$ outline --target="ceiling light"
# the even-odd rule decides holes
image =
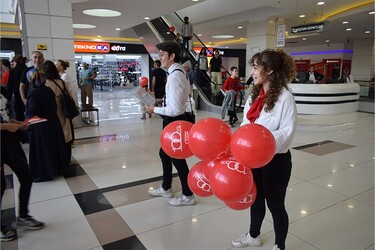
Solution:
[[[100,38],[102,36],[99,35],[96,37]]]
[[[324,41],[327,43],[329,43],[331,41],[327,39],[327,40]]]
[[[122,30],[120,28],[116,28],[117,32],[118,31]]]
[[[198,34],[199,37],[203,35],[202,34]]]
[[[308,39],[305,37],[303,37],[302,40],[305,41]]]
[[[369,34],[370,32],[371,31],[366,31],[363,33]]]
[[[215,35],[210,37],[218,39],[221,39],[232,38],[235,36],[231,35]]]
[[[238,29],[242,29],[244,27],[242,26],[238,26]]]
[[[347,28],[346,31],[351,31],[352,29],[351,28]]]
[[[87,24],[73,24],[73,28],[82,29],[87,29],[96,28],[96,27],[95,25]]]
[[[302,14],[298,16],[301,18],[303,18],[307,16],[303,14]]]
[[[375,14],[375,11],[372,11],[368,13],[370,14],[371,15]]]
[[[343,21],[342,24],[348,24],[350,22],[346,21]]]
[[[105,17],[112,17],[121,16],[121,12],[116,11],[107,9],[88,9],[83,11],[84,14],[92,16]]]
[[[191,0],[194,2],[198,2],[200,0]]]
[[[317,5],[324,5],[326,3],[322,1],[319,2],[317,2]]]
[[[151,18],[149,17],[144,17],[145,20],[149,20]]]

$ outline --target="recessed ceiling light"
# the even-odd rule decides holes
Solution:
[[[243,40],[245,38],[241,37],[240,40]]]
[[[366,31],[363,33],[369,34],[370,32],[371,31]]]
[[[144,17],[145,20],[149,20],[151,18],[149,17]]]
[[[317,5],[324,5],[326,3],[322,1],[319,2],[317,2]]]
[[[352,29],[351,28],[347,28],[346,31],[351,31]]]
[[[229,48],[227,45],[225,48]]]
[[[348,24],[350,22],[346,21],[343,21],[342,24]]]
[[[372,11],[368,13],[370,14],[371,15],[375,14],[375,11]]]
[[[96,28],[96,27],[95,25],[87,24],[73,24],[73,28],[82,29],[87,29]]]
[[[303,14],[299,15],[300,19],[301,18],[307,17]]]
[[[308,39],[305,37],[302,38],[303,42],[304,41]]]
[[[327,43],[329,43],[331,41],[327,39],[327,40],[324,41]]]
[[[202,34],[198,34],[199,37],[203,35]]]
[[[200,0],[191,0],[194,2],[198,2]]]
[[[210,37],[218,39],[221,39],[232,38],[235,36],[231,35],[215,35]]]
[[[116,11],[107,9],[88,9],[83,11],[84,14],[92,16],[105,17],[112,17],[121,16],[121,12]]]
[[[238,29],[242,29],[244,27],[242,26],[238,26]]]
[[[122,30],[120,28],[116,28],[117,32],[118,31]]]
[[[96,37],[100,38],[102,36],[99,35]]]

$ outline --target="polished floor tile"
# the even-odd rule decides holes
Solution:
[[[173,207],[168,204],[169,198],[151,197],[146,190],[159,186],[163,170],[159,156],[161,125],[162,120],[157,115],[142,122],[139,103],[133,96],[131,90],[94,92],[94,105],[99,108],[100,126],[77,128],[75,132],[77,138],[73,152],[72,166],[64,175],[49,182],[35,183],[32,188],[29,213],[37,219],[46,222],[46,228],[36,231],[18,230],[19,240],[0,243],[0,248],[10,250],[104,250],[116,249],[181,250],[234,249],[230,241],[249,231],[249,209],[238,211],[230,209],[214,196],[205,198],[196,196],[196,206]],[[296,134],[292,143],[292,174],[287,191],[286,204],[290,222],[286,244],[288,250],[374,250],[374,114],[354,112],[334,115],[299,115]],[[17,214],[19,183],[16,177],[8,176],[8,186],[3,202],[3,223],[10,224]],[[271,250],[274,243],[274,231],[271,215],[268,210],[260,233],[264,245],[259,250]],[[199,110],[196,114],[197,121],[209,117],[221,118],[219,114]],[[172,189],[175,195],[181,192],[181,186],[175,168]],[[200,160],[196,156],[186,159],[190,168]],[[28,156],[29,146],[25,144],[23,148]],[[240,120],[243,114],[238,113]],[[12,173],[7,169],[7,175]]]

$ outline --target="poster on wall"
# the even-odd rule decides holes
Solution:
[[[285,45],[285,37],[286,25],[284,24],[279,24],[278,26],[277,24],[277,29],[276,46],[277,48],[282,47],[286,46]]]

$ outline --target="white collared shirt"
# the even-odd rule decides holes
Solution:
[[[316,82],[316,79],[314,73],[311,73],[310,71],[309,76],[309,81]]]
[[[254,123],[262,125],[272,132],[276,142],[276,153],[286,153],[290,147],[295,133],[297,120],[297,110],[294,98],[292,94],[286,89],[284,89],[278,99],[274,107],[271,112],[266,112],[264,106],[259,116]],[[247,118],[246,115],[251,106],[251,97],[249,96],[245,104],[243,121],[240,126],[251,123]]]
[[[165,100],[165,107],[155,107],[154,110],[155,113],[162,115],[174,117],[183,114],[185,111],[185,105],[188,100],[190,91],[190,86],[189,82],[186,77],[186,73],[182,66],[178,63],[173,63],[168,69],[168,74],[166,86],[165,91],[166,95]],[[181,69],[183,72],[176,70],[177,69]]]

